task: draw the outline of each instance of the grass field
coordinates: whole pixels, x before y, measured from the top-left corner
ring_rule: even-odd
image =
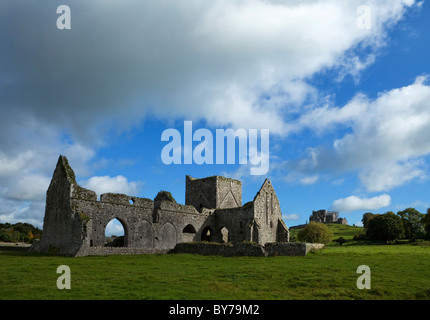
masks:
[[[311,253],[304,257],[270,257],[266,258],[205,256],[184,254],[170,255],[98,256],[74,258],[43,255],[24,252],[0,252],[0,299],[176,299],[225,299],[254,300],[299,299],[303,300],[316,299],[400,299],[404,300],[421,299],[430,300],[430,246],[421,246],[409,244],[395,245],[360,245],[352,241],[342,246],[329,246],[320,252]],[[68,265],[71,271],[71,290],[59,290],[55,284],[59,275],[55,271],[59,265]],[[359,290],[356,285],[357,278],[361,275],[355,272],[360,265],[368,265],[371,271],[371,290]]]
[[[353,226],[337,224],[327,224],[327,226],[331,229],[332,233],[333,231],[334,239],[339,239],[337,238],[342,237],[347,241],[346,245],[353,245],[358,244],[360,245],[365,244],[365,241],[353,241],[354,236],[360,234],[364,233],[364,229],[362,228]],[[301,230],[297,228],[292,228],[294,229],[290,229],[290,235],[292,238],[296,238],[298,233]],[[337,245],[336,241],[329,244],[330,245]]]

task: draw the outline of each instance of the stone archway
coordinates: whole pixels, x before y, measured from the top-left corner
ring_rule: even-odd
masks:
[[[150,249],[154,247],[154,230],[151,223],[146,220],[143,220],[139,221],[135,228],[133,236],[133,242],[131,245],[132,247],[141,248],[146,248]]]
[[[201,234],[201,241],[205,241],[209,242],[212,241],[213,237],[213,231],[211,227],[208,226],[204,228]]]
[[[158,240],[159,238],[158,248],[163,249],[173,249],[177,243],[177,239],[176,230],[172,223],[168,222],[162,226],[160,230]]]
[[[111,247],[128,247],[128,232],[127,227],[123,220],[119,218],[112,218],[106,225],[104,231],[105,239],[104,246]]]
[[[182,242],[190,242],[194,241],[195,235],[196,235],[196,231],[193,225],[189,224],[186,226],[185,226],[182,232]]]

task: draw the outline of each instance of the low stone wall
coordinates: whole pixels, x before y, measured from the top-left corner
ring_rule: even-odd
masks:
[[[255,243],[245,242],[233,244],[229,243],[225,244],[210,242],[192,242],[188,243],[179,243],[171,250],[148,249],[121,247],[84,247],[80,249],[76,256],[99,255],[97,256],[117,255],[152,254],[179,253],[184,253],[206,255],[237,256],[252,256],[256,257],[279,256],[304,256],[309,252],[315,250],[320,250],[326,247],[322,244],[302,243],[268,243],[264,246]],[[0,251],[31,251],[29,246],[0,246]]]
[[[249,243],[241,243],[233,245],[229,243],[225,244],[218,243],[193,242],[189,243],[178,243],[173,250],[170,251],[170,253],[184,253],[206,255],[238,256],[267,256],[262,246],[257,244]]]
[[[75,257],[84,256],[91,256],[98,255],[96,256],[117,255],[125,255],[148,254],[164,254],[168,252],[168,250],[148,249],[139,248],[119,247],[82,247],[78,252]]]
[[[324,244],[302,243],[268,243],[263,247],[269,256],[305,256],[309,252],[313,250],[319,250],[324,248]]]
[[[311,251],[316,251],[321,250],[325,248],[325,245],[324,244],[310,243],[306,243],[306,253],[310,252]]]
[[[30,247],[31,246],[16,246],[9,245],[5,246],[0,246],[0,251],[21,251],[26,252],[24,251],[29,251]]]
[[[195,243],[180,243],[176,245],[174,249],[169,252],[172,253],[183,253],[207,255],[238,256],[255,256],[259,257],[274,256],[304,256],[309,252],[313,250],[319,250],[325,247],[323,244],[300,243],[268,243],[264,246],[253,243],[246,242],[233,244],[226,244],[197,242]]]

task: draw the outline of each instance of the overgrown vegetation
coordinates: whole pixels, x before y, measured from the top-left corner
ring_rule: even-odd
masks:
[[[112,239],[112,241],[108,241],[105,245],[105,246],[110,247],[124,247],[124,236],[113,236]]]
[[[154,199],[154,202],[163,201],[169,201],[175,203],[176,203],[176,201],[170,192],[163,190],[160,190]]]
[[[367,224],[366,231],[366,235],[369,240],[378,241],[385,241],[389,243],[404,236],[404,230],[402,220],[399,216],[396,215],[392,212],[388,212],[381,215],[376,215],[369,220]]]
[[[327,225],[321,223],[311,222],[308,225],[299,231],[297,237],[300,242],[319,243],[326,244],[332,241],[333,237],[333,233]]]
[[[400,211],[396,214],[390,211],[383,214],[374,214],[370,212],[364,213],[362,219],[363,227],[358,227],[333,223],[329,224],[325,224],[334,234],[333,240],[325,243],[329,245],[338,245],[379,244],[383,243],[388,244],[397,244],[407,242],[422,242],[425,240],[430,240],[430,209],[428,209],[426,214],[421,213],[413,208],[409,208]],[[299,238],[298,236],[303,228],[293,228],[290,229],[290,241],[294,242],[296,241],[315,242],[316,240],[312,238]]]
[[[407,239],[414,242],[417,239],[430,239],[430,209],[428,209],[426,214],[421,213],[413,208],[407,208],[407,209],[400,211],[396,214],[390,211],[383,214],[374,214],[369,212],[364,214],[362,220],[368,239],[372,240],[392,242],[399,239]]]
[[[0,224],[0,241],[5,242],[19,242],[32,243],[36,239],[40,239],[42,234],[41,230],[28,223],[18,223],[14,224],[6,223],[4,224]]]

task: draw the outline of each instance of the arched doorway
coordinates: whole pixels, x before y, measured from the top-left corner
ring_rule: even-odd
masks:
[[[211,240],[211,236],[212,238],[213,233],[212,229],[208,226],[204,228],[201,235],[201,241],[205,241],[210,242]]]
[[[187,224],[189,225],[185,226],[182,232],[182,242],[190,242],[194,241],[194,238],[196,234],[196,230],[195,229],[191,224]]]
[[[161,227],[159,234],[158,249],[173,249],[177,243],[177,239],[176,230],[172,223],[168,222]]]
[[[108,222],[105,228],[105,242],[104,246],[111,247],[127,247],[127,230],[125,225],[120,219],[116,218],[114,218]]]
[[[142,220],[137,223],[135,228],[134,229],[134,233],[132,237],[132,243],[128,245],[133,247],[140,248],[153,248],[154,246],[154,230],[151,223],[146,220]]]

